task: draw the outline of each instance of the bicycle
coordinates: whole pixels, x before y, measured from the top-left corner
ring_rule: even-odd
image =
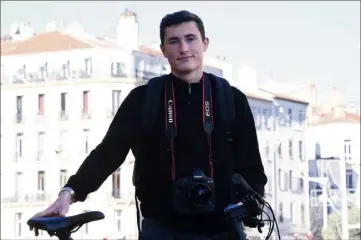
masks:
[[[66,217],[52,217],[32,218],[28,220],[27,224],[29,225],[31,230],[36,229],[47,231],[50,236],[56,236],[60,240],[74,240],[71,238],[71,234],[79,230],[81,226],[87,223],[100,220],[105,218],[105,216],[102,212],[98,211],[92,211],[88,212]],[[226,208],[224,212],[228,221],[229,221],[231,227],[230,232],[215,236],[208,240],[219,240],[224,239],[224,235],[229,235],[231,240],[246,240],[246,235],[241,221],[248,216],[246,208],[242,205],[231,205]],[[264,225],[264,220],[255,218],[255,226],[256,224],[259,232],[261,229]],[[270,227],[270,233],[273,229],[273,227]]]
[[[79,230],[81,226],[87,223],[100,220],[105,218],[105,216],[102,212],[98,211],[91,211],[79,214],[71,216],[65,217],[52,217],[32,218],[27,221],[27,224],[30,226],[30,230],[35,229],[47,231],[50,236],[56,236],[60,240],[74,240],[71,238],[71,234]]]

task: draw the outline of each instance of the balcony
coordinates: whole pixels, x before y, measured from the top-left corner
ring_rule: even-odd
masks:
[[[23,153],[17,152],[15,152],[14,157],[14,162],[17,163],[22,162],[24,158]]]
[[[15,119],[15,123],[20,124],[24,122],[24,115],[23,117],[22,113],[18,112],[17,114],[16,112]]]
[[[138,69],[136,69],[135,72],[135,77],[137,82],[142,82],[146,83],[152,78],[156,77],[160,75],[161,74],[156,72],[150,71],[146,71]]]
[[[81,115],[81,119],[83,120],[87,120],[91,119],[91,112],[87,110],[83,110]]]
[[[15,203],[32,202],[54,201],[54,194],[47,194],[44,192],[33,193],[29,194],[27,193],[23,193],[17,192],[19,193],[14,193],[12,196],[4,197],[1,198],[1,202],[4,203]]]
[[[44,158],[44,151],[42,150],[38,150],[36,153],[36,160],[38,161],[42,161]]]
[[[60,121],[68,121],[68,114],[66,110],[61,110],[60,115]]]
[[[121,197],[121,190],[119,189],[113,189],[112,192],[112,197],[116,199],[120,199]]]

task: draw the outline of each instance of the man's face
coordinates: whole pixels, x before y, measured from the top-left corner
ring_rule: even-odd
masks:
[[[168,60],[172,70],[181,73],[188,73],[193,71],[202,66],[203,62],[203,54],[207,49],[209,41],[207,37],[203,42],[200,31],[199,31],[195,22],[185,22],[178,25],[166,27],[165,32],[164,42],[161,47],[163,54]]]

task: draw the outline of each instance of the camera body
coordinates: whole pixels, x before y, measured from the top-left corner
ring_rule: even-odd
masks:
[[[177,214],[188,215],[195,215],[208,213],[213,212],[215,208],[214,197],[214,182],[212,178],[208,177],[203,173],[201,169],[196,169],[191,177],[181,178],[177,179],[173,181],[172,192],[172,201],[173,209]]]

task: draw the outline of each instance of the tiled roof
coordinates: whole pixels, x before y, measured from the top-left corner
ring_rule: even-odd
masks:
[[[262,89],[259,90],[272,94],[275,99],[279,99],[286,100],[299,103],[305,104],[309,104],[310,103],[305,100],[294,97],[289,94],[285,94],[277,93],[269,91]]]
[[[272,102],[273,100],[272,95],[266,92],[259,90],[251,90],[253,91],[247,90],[242,90],[243,93],[248,97],[256,99],[268,101]]]
[[[162,50],[158,50],[154,48],[149,47],[144,45],[140,45],[138,51],[142,52],[142,53],[151,55],[159,57],[163,57],[163,55],[161,51]]]
[[[48,32],[39,34],[25,40],[13,41],[1,41],[1,56],[18,55],[29,54],[33,53],[46,52],[51,52],[69,50],[90,48],[94,47],[90,44],[80,40],[67,34],[62,33],[58,31]]]
[[[327,114],[322,115],[319,120],[311,124],[312,125],[323,125],[327,124],[344,123],[360,123],[360,115],[358,114],[353,113],[345,111],[344,113],[340,115],[336,115],[335,112],[331,112]]]

